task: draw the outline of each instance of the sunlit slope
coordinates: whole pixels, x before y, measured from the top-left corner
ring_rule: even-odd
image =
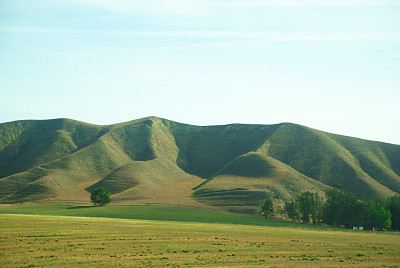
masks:
[[[218,126],[192,126],[154,117],[150,117],[108,126],[98,126],[67,119],[35,121],[20,121],[0,124],[0,202],[5,203],[36,201],[56,203],[89,203],[89,190],[102,186],[111,190],[113,202],[138,204],[143,203],[200,206],[200,202],[214,206],[242,206],[257,207],[267,192],[272,192],[284,201],[288,201],[303,191],[324,192],[331,186],[339,186],[361,198],[384,197],[400,193],[400,146],[330,134],[294,124],[258,125],[237,124]]]

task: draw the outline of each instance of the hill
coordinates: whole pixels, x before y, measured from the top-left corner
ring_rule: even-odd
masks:
[[[107,126],[98,126],[68,119],[18,121],[0,124],[0,203],[36,202],[43,203],[88,204],[90,190],[100,186],[108,188],[112,194],[113,203],[124,204],[161,204],[197,207],[217,207],[228,210],[247,211],[258,208],[267,193],[272,193],[284,203],[306,190],[322,193],[332,186],[340,185],[342,189],[353,193],[360,198],[383,198],[400,193],[400,146],[331,134],[295,124],[257,125],[235,124],[219,126],[196,126],[183,124],[155,117],[150,117]]]

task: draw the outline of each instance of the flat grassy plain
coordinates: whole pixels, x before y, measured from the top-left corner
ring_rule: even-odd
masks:
[[[282,227],[275,227],[232,224],[196,223],[164,221],[85,217],[3,214],[0,218],[0,258],[2,267],[75,267],[79,266],[90,267],[163,267],[228,266],[245,267],[264,266],[286,267],[290,266],[347,267],[398,267],[400,260],[400,236],[396,234],[368,232],[370,233]]]
[[[264,226],[301,228],[314,229],[322,229],[348,231],[342,228],[337,228],[330,226],[317,226],[309,224],[305,224],[297,222],[295,223],[289,221],[274,219],[269,219],[259,216],[258,217],[241,214],[230,213],[223,211],[183,207],[146,205],[147,206],[128,205],[113,205],[100,207],[88,206],[52,205],[19,205],[13,206],[0,207],[0,214],[19,214],[42,215],[65,216],[90,217],[118,218],[125,219],[137,219],[150,220],[173,221],[194,222],[209,223],[219,223]]]
[[[229,213],[213,210],[208,210],[193,208],[165,206],[142,206],[114,205],[101,207],[87,206],[50,205],[49,205],[26,205],[22,206],[13,206],[0,208],[0,214],[23,214],[42,215],[65,216],[94,217],[153,220],[170,221],[198,222],[207,223],[221,223],[266,226],[289,227],[316,228],[331,229],[334,227],[308,225],[308,224],[295,223],[279,220],[272,220],[259,217],[255,217],[238,214]]]

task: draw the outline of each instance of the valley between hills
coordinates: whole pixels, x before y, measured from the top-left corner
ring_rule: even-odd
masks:
[[[254,214],[266,196],[271,194],[283,204],[305,191],[318,192],[321,196],[332,187],[339,187],[343,190],[352,193],[359,199],[384,198],[400,193],[400,146],[386,143],[365,140],[328,133],[303,126],[289,123],[266,125],[235,124],[215,126],[193,126],[155,117],[148,117],[128,122],[105,126],[93,125],[69,119],[37,120],[18,121],[0,124],[0,204],[26,203],[84,205],[89,204],[90,191],[98,187],[105,187],[111,192],[112,204],[149,204],[207,208]]]

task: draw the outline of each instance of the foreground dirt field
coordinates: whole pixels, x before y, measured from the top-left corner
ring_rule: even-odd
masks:
[[[400,260],[400,235],[396,234],[313,230],[294,228],[264,227],[224,224],[210,224],[117,219],[19,215],[0,215],[0,258],[2,267],[46,267],[50,266],[65,267],[83,266],[88,267],[110,267],[114,266],[141,267],[159,267],[232,266],[241,267],[266,266],[289,267],[298,266],[335,267],[398,267]]]

